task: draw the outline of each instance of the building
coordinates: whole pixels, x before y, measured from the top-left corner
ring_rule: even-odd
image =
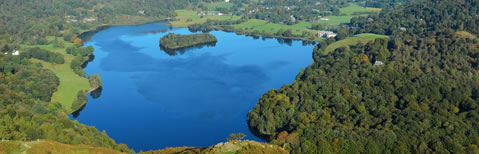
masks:
[[[385,64],[381,61],[375,61],[374,65],[376,66],[380,66]]]
[[[318,37],[330,38],[331,37],[336,37],[337,34],[331,31],[318,31],[317,36]]]
[[[11,54],[16,56],[17,55],[21,54],[18,52],[20,51],[16,49],[12,51]],[[3,53],[7,55],[8,54],[9,54],[8,50],[7,52]]]
[[[225,0],[225,2],[229,2],[231,0]]]
[[[20,55],[19,50],[16,49],[12,51],[12,55],[19,55],[19,53]]]
[[[139,9],[138,14],[145,14],[145,11],[144,10],[140,10]]]
[[[293,23],[294,22],[296,21],[296,18],[292,15],[291,14],[290,19]]]

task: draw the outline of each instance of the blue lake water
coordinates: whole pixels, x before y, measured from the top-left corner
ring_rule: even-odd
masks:
[[[230,133],[237,133],[241,132],[247,135],[246,139],[255,140],[260,140],[249,132],[246,120],[247,112],[253,108],[263,93],[273,88],[279,88],[284,84],[291,84],[300,69],[308,66],[312,61],[312,53],[313,45],[303,45],[303,41],[285,41],[274,39],[261,39],[220,31],[209,32],[217,37],[218,41],[214,47],[193,48],[173,56],[161,50],[159,46],[159,39],[169,32],[184,34],[192,33],[184,28],[176,28],[172,29],[160,23],[132,26],[114,26],[96,33],[85,45],[95,47],[95,59],[84,68],[88,75],[96,73],[102,77],[103,85],[100,98],[89,97],[88,103],[76,118],[71,118],[85,124],[93,126],[104,131],[117,142],[126,144],[137,151],[180,146],[210,146],[220,142],[224,142]]]

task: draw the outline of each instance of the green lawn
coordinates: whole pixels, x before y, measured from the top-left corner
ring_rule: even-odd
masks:
[[[38,47],[63,54],[65,59],[65,64],[55,64],[36,59],[32,59],[33,62],[37,62],[43,64],[44,68],[52,70],[59,78],[60,84],[57,91],[53,94],[51,102],[58,102],[63,105],[63,107],[69,111],[73,103],[77,96],[78,91],[83,90],[89,90],[90,86],[88,79],[81,77],[74,73],[70,66],[71,61],[73,60],[74,56],[66,53],[65,49],[58,48],[54,48],[53,45],[37,45]],[[65,47],[73,46],[73,44],[65,41]],[[49,37],[49,41],[53,39],[53,37]],[[34,47],[32,46],[23,46],[26,47]],[[62,40],[62,37],[57,39]]]
[[[384,35],[375,34],[369,33],[362,33],[364,34],[359,34],[355,36],[351,37],[335,42],[334,43],[327,46],[324,53],[322,54],[326,54],[330,52],[335,50],[337,48],[346,46],[355,45],[360,42],[365,43],[366,43],[377,38],[388,38],[388,36]]]
[[[320,20],[319,23],[324,23],[328,25],[338,25],[342,23],[349,23],[351,18],[355,16],[328,16],[330,17],[325,17],[329,19],[327,20]]]
[[[340,8],[340,13],[343,14],[350,16],[351,15],[356,12],[377,12],[381,10],[382,9],[376,8],[369,8],[363,7],[353,3],[349,3],[349,6],[344,8]]]
[[[323,23],[329,25],[338,25],[342,23],[349,23],[352,17],[361,16],[366,16],[369,14],[353,15],[356,12],[362,12],[360,13],[369,12],[378,12],[382,9],[378,8],[371,8],[363,7],[353,3],[350,3],[350,6],[344,8],[340,8],[340,14],[344,14],[341,16],[329,16],[324,18],[328,18],[328,20],[320,20],[319,23]]]
[[[177,15],[176,19],[178,19],[177,21],[173,21],[169,22],[173,27],[186,27],[191,24],[199,24],[203,23],[207,21],[207,19],[220,20],[238,20],[242,17],[236,16],[225,16],[227,15],[221,16],[204,16],[202,19],[201,16],[197,15],[197,11],[187,10],[176,10]],[[215,11],[208,11],[208,13],[218,13]]]

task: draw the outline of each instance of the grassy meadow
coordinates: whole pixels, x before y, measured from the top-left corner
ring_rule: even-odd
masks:
[[[197,11],[189,10],[176,10],[175,12],[177,13],[177,17],[174,17],[178,20],[176,21],[171,21],[169,22],[171,26],[176,27],[187,27],[188,25],[195,24],[199,24],[203,23],[207,21],[207,19],[218,20],[238,20],[242,17],[236,16],[229,16],[225,15],[221,16],[205,16],[201,17],[200,15],[197,15]],[[218,13],[215,11],[208,11],[208,13]]]
[[[60,80],[60,84],[57,91],[53,94],[51,102],[59,102],[63,107],[69,111],[71,107],[77,96],[78,91],[82,90],[86,90],[90,89],[90,85],[87,78],[81,77],[74,73],[70,66],[71,61],[74,59],[74,56],[66,53],[65,49],[74,45],[69,42],[64,42],[65,48],[60,48],[55,48],[52,44],[48,45],[23,46],[26,47],[38,47],[49,50],[49,51],[61,53],[64,56],[65,62],[64,64],[57,64],[51,63],[36,59],[32,59],[33,62],[40,63],[42,64],[44,68],[49,69],[54,72],[59,79]],[[54,39],[54,37],[48,37],[49,42]],[[62,37],[57,39],[60,41],[63,41]]]
[[[364,34],[359,34],[352,37],[349,37],[345,39],[335,42],[327,46],[325,50],[324,54],[326,54],[340,47],[346,46],[355,45],[360,42],[365,43],[366,43],[377,38],[388,38],[388,36],[376,34],[368,33],[362,33]]]
[[[321,23],[329,25],[338,25],[344,23],[349,23],[351,18],[357,16],[366,16],[368,15],[367,12],[378,12],[382,9],[378,8],[373,8],[363,7],[358,5],[354,3],[349,3],[349,5],[348,7],[340,8],[340,12],[341,16],[331,16],[325,17],[329,19],[327,20],[320,20],[319,23]],[[355,14],[356,12],[356,16]]]

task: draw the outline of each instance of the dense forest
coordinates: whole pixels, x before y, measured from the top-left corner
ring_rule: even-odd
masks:
[[[161,47],[167,49],[167,50],[171,50],[183,48],[192,46],[206,43],[217,42],[217,38],[213,35],[208,33],[194,34],[183,35],[179,34],[169,33],[161,38],[159,42]]]
[[[277,90],[271,90],[262,96],[255,108],[248,113],[248,124],[254,132],[273,143],[280,145],[294,153],[479,153],[479,48],[478,32],[479,18],[479,3],[475,0],[424,0],[402,6],[394,10],[385,10],[381,14],[352,19],[351,33],[371,32],[391,35],[390,39],[380,39],[347,47],[342,47],[328,53],[324,51],[327,43],[320,43],[314,50],[314,63],[298,74],[293,84],[286,85]]]

